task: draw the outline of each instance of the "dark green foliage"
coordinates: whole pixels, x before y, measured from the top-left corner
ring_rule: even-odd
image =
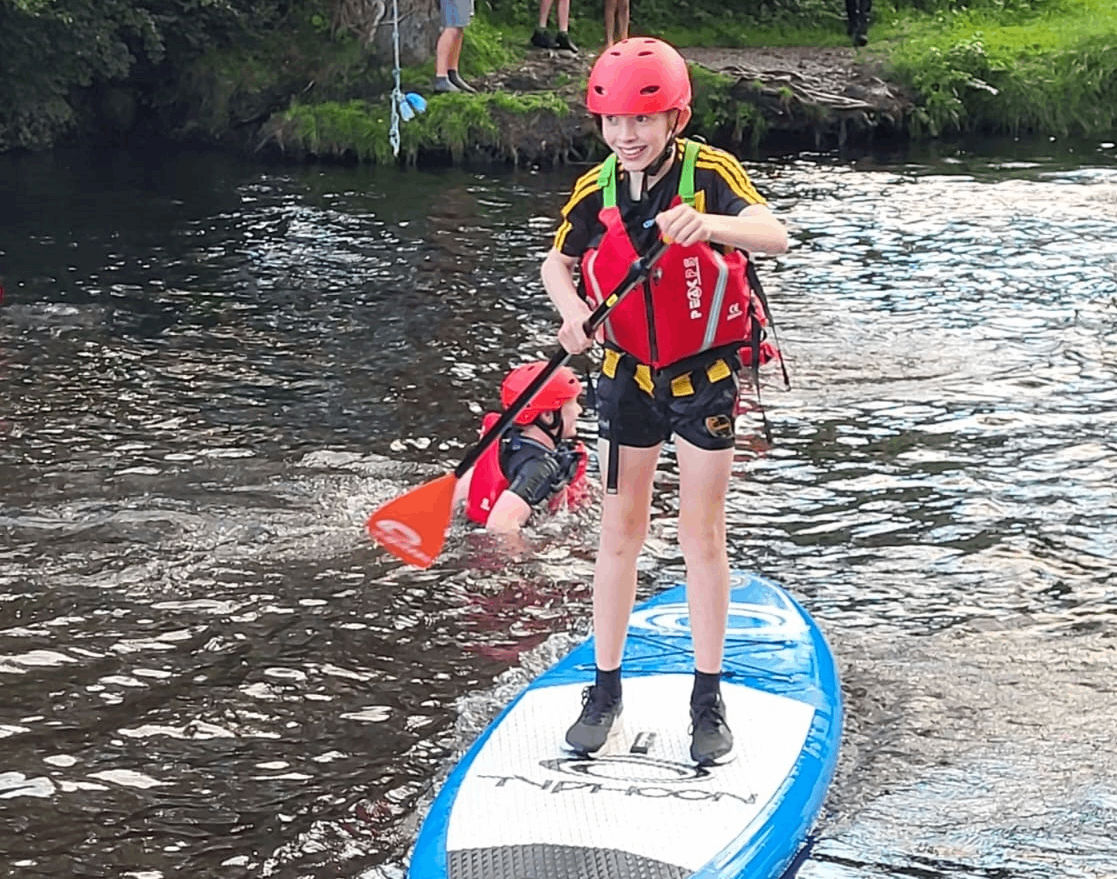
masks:
[[[292,0],[0,0],[0,149],[47,147],[73,126],[86,89],[96,83],[109,83],[147,74],[163,63],[176,64],[211,47],[231,44],[270,27],[289,12]]]

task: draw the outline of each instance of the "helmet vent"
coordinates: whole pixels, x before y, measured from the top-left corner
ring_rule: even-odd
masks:
[[[644,87],[640,91],[640,95],[651,95],[657,93],[660,89],[660,85],[649,85]]]
[[[643,50],[637,53],[638,58],[639,57],[653,56],[655,53],[649,50]]]
[[[606,92],[604,88],[600,85],[595,85],[594,90],[596,94],[604,96]]]

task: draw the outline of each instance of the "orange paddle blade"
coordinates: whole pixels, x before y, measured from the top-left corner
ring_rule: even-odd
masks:
[[[429,567],[441,551],[452,514],[453,496],[458,477],[452,472],[424,484],[385,504],[372,513],[366,524],[368,534],[387,550],[408,564],[421,568]]]

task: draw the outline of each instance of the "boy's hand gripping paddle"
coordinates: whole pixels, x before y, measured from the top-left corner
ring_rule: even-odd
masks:
[[[441,551],[453,511],[453,497],[456,483],[503,433],[549,379],[572,355],[560,347],[551,357],[547,365],[508,407],[493,425],[470,450],[452,472],[430,481],[386,503],[373,512],[367,521],[366,528],[371,537],[404,562],[420,568],[428,568]],[[658,240],[651,249],[632,264],[619,286],[592,312],[583,325],[586,335],[591,337],[607,316],[625,296],[645,279],[668,245]]]

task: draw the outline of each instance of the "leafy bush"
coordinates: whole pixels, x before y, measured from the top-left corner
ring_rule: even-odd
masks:
[[[120,82],[139,70],[150,70],[166,59],[176,62],[217,45],[227,45],[274,25],[294,4],[287,0],[61,0],[0,0],[0,149],[48,146],[73,126],[81,90],[99,82]]]

